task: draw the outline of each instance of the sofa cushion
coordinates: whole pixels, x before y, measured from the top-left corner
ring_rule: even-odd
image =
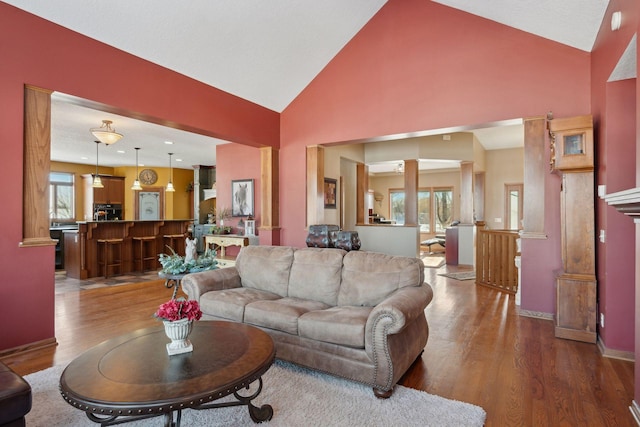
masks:
[[[424,265],[422,259],[398,256],[394,256],[378,253],[362,251],[350,251],[343,257],[342,281],[338,297],[338,306],[367,306],[372,307],[378,304],[397,289],[408,286],[420,286],[424,280]]]
[[[293,261],[293,255],[294,251],[293,247],[250,245],[242,248],[236,259],[236,268],[239,273],[243,287],[252,288],[266,291],[277,294],[283,297],[287,296],[287,292],[291,265]]]
[[[338,249],[303,248],[295,250],[289,281],[288,296],[296,298],[307,299],[322,302],[333,307],[337,304],[338,292],[340,287],[343,258],[346,252]]]
[[[244,321],[251,324],[281,331],[296,335],[298,334],[298,318],[305,313],[314,310],[321,310],[329,307],[325,304],[320,302],[295,298],[281,298],[281,299],[270,301],[266,300],[253,302],[246,306]]]
[[[373,308],[368,307],[342,306],[344,307],[332,307],[326,310],[314,311],[303,314],[298,321],[298,330],[301,337],[357,348],[365,348],[365,328],[368,317]]]
[[[203,312],[218,317],[238,322],[244,322],[245,306],[250,303],[260,300],[272,300],[282,298],[278,295],[268,292],[250,288],[236,288],[232,289],[222,290],[204,293],[200,299],[200,305]]]

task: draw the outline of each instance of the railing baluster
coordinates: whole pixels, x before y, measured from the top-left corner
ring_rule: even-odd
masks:
[[[496,230],[478,229],[476,247],[476,283],[480,285],[491,287],[515,294],[518,288],[518,277],[514,262],[516,254],[516,241],[519,232],[510,230]]]

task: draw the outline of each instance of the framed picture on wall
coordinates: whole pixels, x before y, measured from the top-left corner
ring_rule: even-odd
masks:
[[[232,196],[232,216],[235,217],[255,216],[254,209],[254,179],[246,179],[244,180],[233,180],[231,192]]]
[[[336,201],[337,181],[336,179],[328,178],[324,178],[324,207],[330,209],[336,209]]]

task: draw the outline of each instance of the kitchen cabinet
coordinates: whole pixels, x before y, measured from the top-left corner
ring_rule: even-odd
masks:
[[[67,230],[77,230],[78,226],[75,224],[64,224],[50,227],[50,235],[51,239],[57,240],[55,251],[55,266],[56,270],[61,270],[65,269],[65,256],[64,237],[63,233]]]
[[[104,188],[92,188],[93,174],[83,175],[84,193],[85,200],[84,203],[84,214],[85,220],[93,220],[94,204],[103,204],[120,205],[124,213],[124,197],[125,193],[124,184],[125,177],[100,175]]]
[[[61,229],[50,229],[50,235],[51,239],[57,240],[55,251],[55,269],[58,270],[64,269],[64,243],[63,234]]]

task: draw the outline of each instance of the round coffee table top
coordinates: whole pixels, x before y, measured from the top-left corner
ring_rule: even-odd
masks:
[[[161,326],[138,330],[106,341],[92,348],[71,362],[62,373],[60,380],[60,389],[63,396],[69,403],[87,412],[103,415],[148,415],[168,412],[200,405],[221,398],[245,387],[262,376],[275,360],[275,349],[273,341],[268,334],[257,328],[239,323],[219,321],[200,321],[194,323],[192,332],[189,338],[194,348],[193,352],[170,356],[166,352],[166,345],[169,341]]]

